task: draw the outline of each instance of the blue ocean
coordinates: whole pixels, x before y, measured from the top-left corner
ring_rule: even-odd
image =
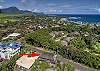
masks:
[[[100,15],[95,14],[97,15],[93,14],[92,15],[90,14],[87,15],[83,14],[55,14],[53,15],[60,16],[68,18],[69,21],[80,22],[94,24],[100,24]]]

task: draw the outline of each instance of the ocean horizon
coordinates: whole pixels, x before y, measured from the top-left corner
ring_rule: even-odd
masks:
[[[92,23],[96,24],[100,24],[100,14],[49,14],[49,16],[58,16],[66,18],[70,21],[79,22],[88,23],[92,24],[90,23],[94,24]]]

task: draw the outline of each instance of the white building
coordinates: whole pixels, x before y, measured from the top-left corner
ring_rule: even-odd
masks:
[[[20,42],[12,42],[4,43],[0,42],[0,58],[5,59],[9,59],[19,52],[20,52],[20,47],[22,46]]]
[[[9,37],[16,37],[20,35],[19,33],[13,33],[9,35],[7,36]]]
[[[5,36],[2,40],[8,39],[10,37],[17,37],[21,35],[22,34],[16,33],[11,33],[13,34],[9,34],[6,38]]]

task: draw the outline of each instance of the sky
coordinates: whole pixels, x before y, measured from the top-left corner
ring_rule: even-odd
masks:
[[[0,0],[0,7],[1,9],[4,8],[12,7],[13,6],[18,8],[22,10],[27,10],[35,12],[43,12],[47,14],[100,14],[100,0]]]

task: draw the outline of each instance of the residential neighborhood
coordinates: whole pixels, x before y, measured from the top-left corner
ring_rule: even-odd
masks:
[[[71,7],[75,5],[65,5],[69,2],[62,0],[63,1],[57,0],[58,1],[53,0],[53,4],[51,0],[49,4],[48,1],[44,0],[45,1],[35,0],[8,0],[11,1],[5,0],[0,0],[0,67],[0,71],[100,71],[100,15],[94,14],[93,12],[92,16],[91,13],[87,14],[76,13],[85,10],[91,10],[87,12],[89,12],[92,10],[96,10],[92,12],[98,11],[97,10],[99,9],[95,9],[100,5],[97,6],[90,9],[90,7],[85,9],[88,5],[92,5],[92,1],[95,3],[93,0],[91,0],[91,4],[85,5],[83,7],[84,1],[87,3],[88,1],[83,0],[81,4],[76,1],[75,2],[77,5],[77,7],[73,8]],[[72,12],[68,11],[72,9],[75,10],[76,14],[70,13]],[[69,12],[68,14],[65,14],[62,9],[63,9]],[[78,11],[74,9],[78,9],[81,7],[83,8]],[[70,4],[73,4],[74,0],[71,0]],[[79,8],[78,5],[82,5],[83,6],[79,6]],[[37,8],[40,7],[39,9],[34,9]],[[36,3],[41,3],[39,4],[38,4]],[[1,6],[1,5],[3,5],[5,6]],[[57,6],[57,11],[56,9]],[[49,8],[50,10],[47,9]],[[41,11],[46,11],[44,12]]]
[[[7,43],[3,42],[5,43],[1,42],[0,43],[0,59],[9,59],[15,55],[19,53],[22,45],[20,42],[5,42]]]

